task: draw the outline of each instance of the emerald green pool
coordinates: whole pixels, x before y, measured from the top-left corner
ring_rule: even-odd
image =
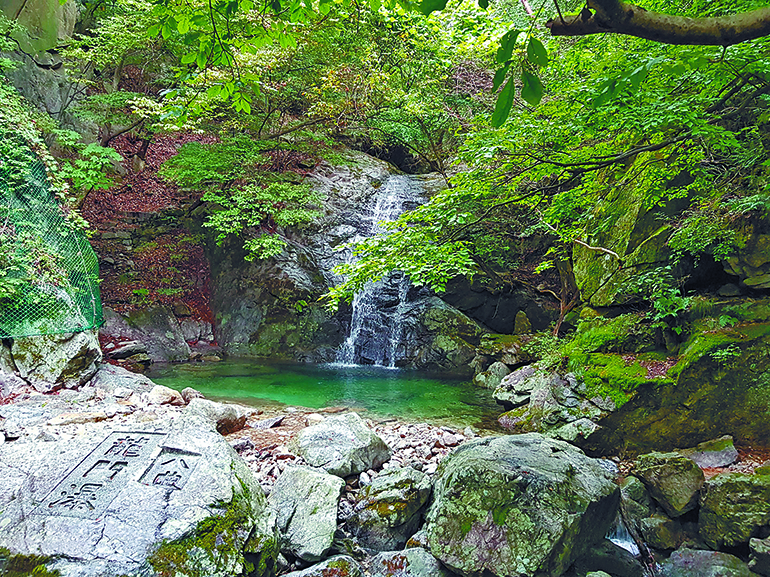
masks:
[[[492,391],[475,386],[467,381],[409,371],[372,367],[296,364],[281,364],[250,360],[229,360],[221,363],[199,363],[168,365],[155,365],[148,375],[154,382],[179,390],[192,386],[211,399],[234,401],[255,406],[295,406],[319,409],[324,407],[343,406],[364,409],[374,417],[394,417],[413,422],[424,422],[464,427],[469,425],[482,429],[497,429],[496,420],[501,411],[492,398]]]

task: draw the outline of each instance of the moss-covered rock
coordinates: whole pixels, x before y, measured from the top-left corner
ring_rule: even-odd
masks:
[[[705,480],[703,472],[693,461],[677,453],[662,453],[654,452],[639,457],[635,460],[633,474],[642,480],[652,497],[661,505],[668,515],[677,517],[695,508],[698,504],[699,491],[703,486]]]
[[[373,558],[370,570],[373,577],[452,577],[452,573],[442,566],[440,562],[425,549],[417,547],[401,551],[383,552]]]
[[[760,529],[770,525],[770,477],[763,475],[748,475],[740,473],[725,473],[712,478],[705,484],[701,498],[701,505],[699,515],[699,533],[706,543],[713,548],[736,545],[749,542],[750,538],[756,536]]]
[[[684,548],[673,552],[669,558],[660,564],[660,574],[664,577],[750,577],[751,574],[747,565],[738,558],[730,554],[714,551],[695,550]]]
[[[594,544],[602,540],[616,514],[619,494],[612,472],[571,445],[535,434],[480,438],[464,444],[441,463],[436,477],[433,502],[427,515],[426,530],[431,553],[451,569],[463,575],[479,575],[487,572],[493,575],[559,575],[578,557]]]
[[[391,551],[403,548],[407,540],[416,532],[422,520],[422,510],[430,495],[432,487],[430,479],[426,474],[411,468],[391,468],[376,478],[361,490],[351,518],[347,522],[348,528],[363,546],[380,551]]]

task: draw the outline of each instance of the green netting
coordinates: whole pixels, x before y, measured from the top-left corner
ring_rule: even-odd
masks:
[[[98,283],[98,264],[96,255],[82,232],[72,227],[65,218],[63,211],[50,190],[44,165],[22,143],[11,158],[0,158],[0,338],[27,336],[81,331],[97,327],[103,323]]]

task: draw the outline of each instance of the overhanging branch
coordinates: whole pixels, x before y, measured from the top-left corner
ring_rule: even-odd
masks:
[[[762,8],[748,12],[718,17],[689,18],[648,11],[638,6],[616,0],[588,0],[588,6],[579,14],[550,19],[546,24],[553,36],[580,36],[601,33],[613,33],[634,36],[668,44],[729,46],[748,40],[770,35],[770,8]]]

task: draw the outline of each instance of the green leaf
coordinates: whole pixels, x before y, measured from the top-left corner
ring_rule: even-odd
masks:
[[[372,11],[376,12],[380,9],[381,5],[381,0],[369,0],[369,4]]]
[[[617,79],[612,78],[600,85],[599,93],[591,100],[591,106],[595,109],[605,104],[614,98],[617,92]]]
[[[547,52],[541,41],[535,38],[530,38],[527,45],[527,58],[533,65],[544,67],[547,65],[549,60]]]
[[[448,0],[422,0],[418,8],[421,13],[427,16],[434,11],[438,11],[443,10],[446,6]]]
[[[205,68],[208,60],[208,56],[206,52],[201,51],[197,54],[196,59],[196,63],[198,67],[198,68],[203,69]]]
[[[196,61],[197,57],[197,53],[188,53],[183,56],[182,55],[181,62],[183,64],[189,64]]]
[[[499,128],[503,124],[508,117],[514,100],[515,86],[512,76],[505,85],[499,94],[491,120],[492,127]]]
[[[528,71],[524,70],[522,73],[522,86],[521,95],[522,99],[532,106],[537,106],[541,101],[543,93],[543,86],[538,76]]]
[[[150,26],[147,31],[148,36],[153,37],[157,36],[160,32],[161,26],[160,24],[155,24],[151,26]]]
[[[206,92],[207,97],[211,98],[215,98],[219,96],[221,92],[221,88],[219,85],[215,85],[209,87]]]
[[[493,86],[492,91],[496,92],[503,82],[506,76],[511,65],[511,63],[509,62],[502,67],[496,71],[493,80]]]
[[[486,10],[488,8],[489,4],[489,0],[478,0],[478,6],[482,9]]]
[[[523,31],[514,29],[506,33],[500,40],[500,47],[497,52],[496,59],[498,63],[504,63],[510,59],[518,37]]]

